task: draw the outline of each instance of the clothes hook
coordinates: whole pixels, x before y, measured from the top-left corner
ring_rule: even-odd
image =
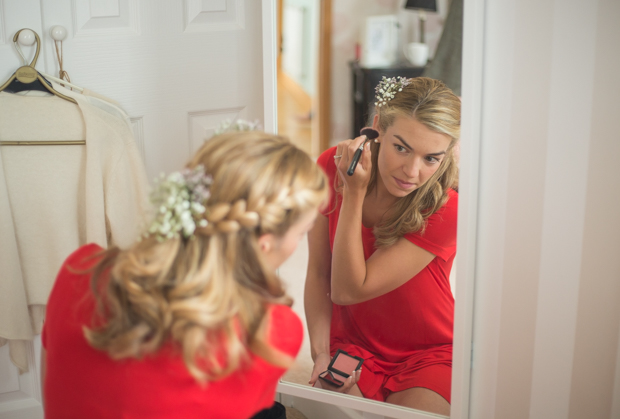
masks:
[[[35,41],[35,37],[33,32],[29,29],[24,29],[18,33],[18,42],[19,43],[15,44],[16,49],[22,60],[22,65],[27,65],[27,62],[25,56],[22,51],[20,45],[31,46]]]
[[[36,41],[37,45],[35,55],[32,61],[28,66],[34,68],[36,65],[40,51],[40,47],[41,43],[38,34],[30,29],[25,28],[16,32],[13,38],[13,41],[16,49],[22,58],[25,66],[26,65],[26,61],[18,42],[28,46],[32,45]]]
[[[56,41],[64,41],[67,35],[67,29],[61,25],[55,25],[50,28],[50,34],[53,40]]]
[[[63,65],[63,41],[67,35],[67,29],[60,25],[56,25],[50,28],[50,34],[54,42],[56,52],[56,56],[58,61],[59,67],[59,73],[58,77],[62,80],[71,81],[68,73],[64,70]]]

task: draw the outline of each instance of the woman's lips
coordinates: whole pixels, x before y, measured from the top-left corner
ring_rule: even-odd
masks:
[[[405,182],[395,177],[393,177],[398,186],[403,189],[410,189],[412,188],[417,184],[413,183]]]

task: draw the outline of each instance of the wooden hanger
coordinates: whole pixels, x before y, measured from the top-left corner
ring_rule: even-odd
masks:
[[[37,33],[32,31],[35,36],[37,46],[34,58],[30,64],[19,67],[15,73],[0,87],[0,92],[5,91],[13,93],[29,90],[36,90],[48,92],[77,105],[76,100],[57,91],[52,87],[51,83],[42,76],[35,68],[36,63],[39,55],[41,42]],[[83,145],[86,141],[0,141],[0,145]],[[13,38],[14,45],[18,48],[17,41],[19,35],[25,28],[18,31]]]

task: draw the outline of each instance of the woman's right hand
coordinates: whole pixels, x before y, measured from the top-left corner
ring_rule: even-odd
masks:
[[[346,140],[339,143],[334,157],[340,180],[343,185],[345,190],[355,190],[360,191],[365,195],[370,178],[372,165],[370,146],[369,142],[365,142],[367,138],[366,135],[362,135],[352,140]],[[365,144],[360,159],[353,176],[349,176],[347,172],[357,150],[363,144]]]
[[[341,387],[338,387],[330,384],[324,381],[319,380],[319,376],[322,372],[326,371],[331,361],[331,358],[329,354],[323,352],[316,355],[313,371],[312,370],[311,377],[309,382],[313,387],[320,388],[346,394],[356,385],[359,380],[361,373],[361,367],[358,371],[353,372]]]
[[[316,354],[315,360],[314,367],[312,371],[311,376],[309,383],[313,386],[315,386],[318,380],[319,375],[323,372],[326,371],[331,361],[330,354],[323,352]]]

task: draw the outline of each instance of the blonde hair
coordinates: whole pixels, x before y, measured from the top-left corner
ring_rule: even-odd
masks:
[[[282,235],[308,211],[318,208],[327,198],[326,176],[308,156],[284,138],[257,132],[247,132],[221,135],[208,140],[187,164],[188,169],[203,165],[207,173],[213,177],[207,208],[216,210],[211,212],[210,228],[202,229],[189,239],[182,238],[159,241],[154,237],[143,239],[126,250],[111,248],[103,253],[102,258],[93,271],[91,283],[98,307],[92,328],[84,328],[86,339],[95,348],[106,351],[114,359],[142,356],[156,351],[169,341],[179,348],[189,372],[199,381],[213,381],[235,371],[248,356],[247,348],[254,340],[267,303],[291,303],[280,280],[266,264],[258,245],[258,238],[264,234]]]
[[[393,244],[406,233],[415,232],[424,232],[427,218],[444,205],[448,197],[448,189],[458,187],[458,167],[453,150],[460,137],[460,99],[441,81],[425,77],[411,78],[411,83],[405,87],[383,106],[377,108],[379,130],[382,134],[393,124],[397,117],[414,118],[431,130],[448,136],[451,140],[447,151],[438,169],[423,186],[397,201],[393,208],[375,227],[373,232],[376,238],[375,246],[382,247]],[[368,190],[368,194],[376,187],[378,179],[378,158],[380,143],[371,142],[372,167]]]

